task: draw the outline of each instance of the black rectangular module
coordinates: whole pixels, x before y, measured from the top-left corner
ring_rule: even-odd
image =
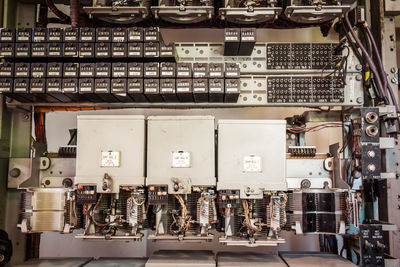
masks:
[[[157,27],[149,27],[144,29],[144,42],[159,42],[160,40],[159,28]]]
[[[209,76],[209,74],[208,63],[193,63],[193,69],[192,74],[193,72],[193,78],[208,78]]]
[[[144,58],[158,58],[159,56],[159,43],[153,42],[147,42],[145,43],[144,44]]]
[[[131,42],[127,44],[128,46],[128,57],[131,58],[141,58],[144,56],[144,52],[143,43],[135,42]]]
[[[30,76],[30,63],[18,62],[16,64],[15,62],[15,67],[14,76],[17,78],[29,78]]]
[[[95,63],[80,63],[79,68],[79,77],[82,78],[94,78],[95,76]]]
[[[224,102],[224,79],[209,79],[209,102]]]
[[[31,55],[31,44],[29,43],[16,43],[15,46],[15,58],[29,58]]]
[[[95,28],[91,28],[85,27],[84,28],[80,28],[79,42],[95,42],[96,37],[96,33]]]
[[[116,98],[121,102],[129,103],[133,101],[127,93],[127,79],[125,78],[114,78],[112,79],[111,80],[111,91],[115,98]]]
[[[43,58],[47,56],[47,48],[48,44],[46,43],[32,43],[31,46],[31,57],[34,58]]]
[[[42,43],[47,42],[47,28],[35,28],[33,29],[32,38],[32,42],[37,43]]]
[[[143,81],[143,79],[139,79],[133,78],[127,80],[127,92],[130,97],[136,102],[146,102],[148,101],[144,94]]]
[[[197,103],[204,102],[208,102],[208,94],[209,96],[208,89],[208,79],[202,78],[204,79],[193,79],[193,93],[194,101]]]
[[[4,95],[9,97],[12,96],[13,80],[12,78],[0,78],[0,93]],[[21,98],[23,99],[22,96]],[[16,100],[18,100],[17,98]],[[18,99],[18,96],[17,97]]]
[[[63,56],[63,47],[62,43],[49,43],[47,47],[47,56],[50,57],[55,57],[59,58]]]
[[[15,44],[13,43],[0,43],[0,57],[9,58],[14,58],[15,54]]]
[[[0,28],[0,42],[7,42],[14,43],[15,41],[15,29],[11,28]]]
[[[47,64],[45,63],[38,62],[34,62],[32,63],[31,64],[31,77],[34,78],[45,78],[47,75]]]
[[[236,56],[238,52],[240,43],[240,29],[238,28],[225,28],[224,35],[224,56]]]
[[[64,63],[63,66],[63,77],[66,78],[78,78],[79,76],[79,67],[80,69],[79,63],[74,63],[70,62],[72,63]]]
[[[11,94],[12,93],[13,83],[13,79],[11,78],[0,78],[0,93],[7,95]]]
[[[127,28],[119,27],[114,27],[116,28],[112,28],[112,42],[127,42],[128,39],[127,34]]]
[[[68,42],[63,44],[63,56],[66,58],[74,58],[79,56],[79,44],[77,43],[72,42]]]
[[[103,100],[96,94],[95,93],[95,80],[92,78],[80,78],[78,82],[79,82],[79,87],[78,89],[80,94],[86,99],[91,102],[103,102]]]
[[[112,38],[112,28],[106,27],[99,27],[101,28],[96,28],[96,42],[111,42]]]
[[[191,78],[192,76],[192,64],[190,63],[177,63],[176,66],[176,77],[179,78]]]
[[[159,63],[157,62],[150,62],[148,63],[144,63],[144,78],[158,78],[160,75],[160,70]]]
[[[69,27],[64,29],[63,38],[63,42],[66,43],[72,43],[79,42],[79,28],[73,28]]]
[[[238,63],[233,63],[233,62],[231,63],[225,63],[225,78],[240,78],[240,67]]]
[[[33,96],[29,94],[30,81],[29,78],[18,78],[14,80],[13,92],[14,94],[18,94],[20,96],[17,100],[21,102],[33,102],[34,100]]]
[[[48,28],[47,31],[47,41],[50,42],[63,42],[63,29],[61,28]]]
[[[240,79],[225,79],[225,95],[224,102],[231,103],[236,103],[238,100],[240,93]]]
[[[236,208],[240,205],[240,191],[238,190],[221,190],[219,191],[218,192],[218,197],[217,202],[219,207],[227,208],[228,207]]]
[[[81,186],[76,192],[76,200],[77,204],[94,204],[98,201],[97,200],[96,186]]]
[[[14,63],[10,62],[0,62],[0,78],[10,78],[14,77]]]
[[[111,44],[109,43],[104,42],[100,42],[95,44],[95,57],[98,58],[107,58],[111,57]]]
[[[32,78],[30,81],[30,94],[34,97],[35,101],[33,102],[40,102],[44,101],[45,102],[49,102],[53,103],[60,102],[59,100],[55,98],[50,95],[46,94],[46,79],[44,78]]]
[[[144,64],[142,63],[135,62],[132,62],[128,63],[128,78],[143,78],[144,72]]]
[[[128,42],[143,42],[144,38],[144,29],[139,27],[129,27],[127,31],[128,31]]]
[[[110,79],[106,79],[98,78],[96,79],[95,80],[95,92],[103,101],[108,102],[118,102],[118,101],[111,93],[111,81]]]
[[[176,77],[176,63],[172,62],[161,62],[160,65],[160,77],[163,78],[172,78]]]
[[[121,62],[114,62],[116,63],[112,63],[112,77],[115,78],[126,78],[127,76],[128,66],[127,68],[127,63]]]
[[[149,102],[163,102],[163,99],[160,94],[159,79],[144,79],[144,93]]]
[[[385,266],[385,249],[387,248],[384,242],[384,233],[382,228],[382,224],[360,224],[360,237],[358,246],[360,247],[361,256],[361,260],[362,264],[359,266],[368,267],[380,267],[389,266],[386,264]]]
[[[111,54],[112,58],[126,58],[128,54],[127,47],[127,43],[112,43],[112,45]]]
[[[240,56],[250,56],[252,53],[255,45],[256,39],[256,28],[241,28],[240,31],[241,31],[240,42],[238,53],[237,55]]]
[[[176,94],[176,80],[174,79],[160,79],[160,93],[165,102],[178,102],[178,98]]]
[[[180,102],[192,102],[194,101],[193,94],[192,79],[176,79],[176,90],[177,96]]]
[[[63,78],[62,81],[62,90],[63,94],[69,98],[73,101],[77,101],[78,102],[82,100],[83,98],[79,93],[78,87],[79,87],[78,79],[76,78]]]
[[[32,28],[18,28],[17,27],[16,32],[15,42],[28,42],[28,43],[32,41]]]
[[[71,102],[71,99],[62,93],[62,79],[60,78],[47,78],[46,83],[46,93],[51,96],[62,102],[66,103]]]
[[[168,187],[166,186],[150,186],[148,192],[148,203],[153,207],[153,211],[158,207],[154,206],[156,205],[168,204]]]
[[[61,78],[63,74],[63,65],[62,63],[54,62],[51,62],[47,63],[47,72],[46,76],[49,78]]]
[[[160,57],[163,58],[175,58],[175,44],[171,42],[171,43],[160,42]]]
[[[90,43],[86,42],[87,43],[79,43],[79,57],[84,58],[93,58],[94,56],[94,43]]]
[[[95,78],[110,78],[111,76],[111,63],[107,62],[98,62],[96,63],[95,64]]]
[[[224,78],[224,64],[222,63],[209,63],[209,67],[208,65],[209,71],[209,77],[212,78]]]

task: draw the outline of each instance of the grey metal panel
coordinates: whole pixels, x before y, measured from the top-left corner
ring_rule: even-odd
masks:
[[[102,267],[110,266],[115,267],[145,267],[147,260],[146,258],[101,258],[97,260],[94,260],[85,265],[85,267],[91,266]]]
[[[239,253],[224,252],[217,254],[217,267],[245,267],[249,266],[256,267],[286,267],[286,265],[279,257],[279,256],[268,253],[253,253],[249,252],[243,253]]]
[[[145,266],[148,267],[166,267],[173,266],[196,267],[215,267],[216,263],[214,255],[211,251],[177,251],[173,250],[169,251],[165,250],[166,251],[157,251],[150,257]]]
[[[237,189],[241,190],[241,198],[243,191],[248,191],[255,190],[250,195],[256,195],[257,191],[272,190],[287,190],[286,177],[286,121],[280,120],[218,120],[218,179],[217,190],[230,189]],[[254,168],[246,162],[253,159]]]
[[[77,161],[76,165],[77,167],[75,184],[92,184],[97,185],[98,192],[103,192],[102,183],[104,175],[106,172],[112,179],[113,184],[112,189],[109,193],[115,193],[119,192],[119,186],[130,185],[135,186],[142,186],[144,183],[144,164],[145,142],[145,123],[144,116],[124,115],[94,115],[90,116],[78,116]],[[118,163],[114,166],[105,166],[102,162],[103,153],[110,151],[118,153]]]
[[[86,265],[84,264],[90,261],[90,258],[70,258],[66,259],[60,258],[58,259],[40,259],[30,260],[24,263],[17,265],[13,265],[16,267],[26,267],[30,266],[43,267],[78,267]]]
[[[324,253],[312,252],[280,252],[279,254],[282,259],[291,267],[308,267],[319,266],[324,265],[322,266],[337,267],[346,267],[357,266],[346,259],[335,254]]]
[[[170,184],[172,178],[184,179],[188,179],[189,185],[212,186],[216,185],[215,172],[215,152],[214,117],[210,116],[149,116],[148,121],[147,176],[147,185]],[[172,158],[174,153],[181,151],[190,154],[189,166],[183,167],[178,167],[174,166]]]

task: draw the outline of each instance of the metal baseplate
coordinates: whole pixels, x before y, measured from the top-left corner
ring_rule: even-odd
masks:
[[[211,241],[214,239],[214,235],[210,234],[206,235],[184,235],[186,236],[180,235],[156,235],[152,234],[148,236],[149,241],[150,240],[157,241],[186,241],[190,242],[207,241]]]
[[[91,240],[96,240],[100,241],[105,240],[124,241],[142,241],[142,239],[144,235],[140,233],[136,234],[138,235],[117,236],[107,235],[101,235],[103,236],[97,235],[89,235],[79,234],[74,237],[78,239]]]
[[[286,242],[283,238],[276,238],[257,237],[256,239],[252,240],[233,237],[222,237],[218,239],[220,243],[230,246],[235,246],[256,247],[273,247],[277,246]]]

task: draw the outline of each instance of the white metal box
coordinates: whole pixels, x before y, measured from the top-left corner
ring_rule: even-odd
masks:
[[[270,253],[254,253],[250,252],[242,253],[222,252],[217,254],[217,267],[243,267],[247,266],[256,267],[286,267],[287,265],[280,259],[278,255],[274,255]]]
[[[150,116],[148,120],[147,175],[147,185],[168,185],[168,189],[169,193],[190,193],[191,186],[216,186],[215,171],[215,132],[214,117],[210,116]],[[179,185],[179,190],[173,190],[175,184]]]
[[[219,120],[218,125],[218,177],[217,190],[240,190],[240,198],[261,198],[264,191],[270,191],[287,190],[286,175],[286,121],[282,120]]]
[[[97,185],[97,192],[118,193],[120,186],[144,186],[145,144],[145,120],[144,116],[127,115],[84,115],[78,117],[77,127],[78,131],[77,141],[76,184],[91,185]],[[103,190],[103,180],[106,173],[111,179],[111,190]]]
[[[167,250],[163,251],[157,251],[150,257],[145,266],[148,267],[176,267],[180,266],[185,267],[215,267],[216,263],[214,254],[210,251],[201,251],[197,250],[189,251],[180,251],[172,250],[168,251]]]

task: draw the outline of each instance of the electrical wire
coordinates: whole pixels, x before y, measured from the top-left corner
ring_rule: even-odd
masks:
[[[344,16],[348,29],[350,30],[350,34],[351,34],[357,45],[359,47],[363,53],[368,64],[374,75],[374,78],[376,81],[378,89],[383,97],[385,104],[388,104],[388,100],[387,95],[386,88],[383,88],[383,84],[382,83],[381,78],[378,72],[375,64],[372,59],[368,54],[366,48],[362,45],[361,41],[353,29],[349,19],[348,11]]]
[[[303,124],[302,126],[293,126],[289,128],[286,130],[292,133],[298,133],[313,132],[328,128],[333,128],[342,127],[342,123],[336,122],[331,122],[329,123],[323,123],[315,126],[309,127],[305,127],[307,126]]]
[[[364,28],[372,44],[373,49],[375,57],[376,58],[378,62],[378,66],[380,69],[381,76],[384,82],[385,87],[389,92],[392,102],[392,103],[395,107],[397,115],[398,114],[399,110],[397,103],[396,97],[394,95],[393,91],[388,82],[386,72],[385,72],[382,60],[380,56],[378,48],[371,31],[367,24],[363,24],[363,28]]]
[[[101,223],[97,221],[96,222],[95,216],[95,212],[98,206],[101,202],[103,197],[103,194],[100,194],[100,196],[98,200],[93,209],[92,213],[91,218],[94,224],[98,226],[103,227],[110,225],[110,222],[105,223]]]

